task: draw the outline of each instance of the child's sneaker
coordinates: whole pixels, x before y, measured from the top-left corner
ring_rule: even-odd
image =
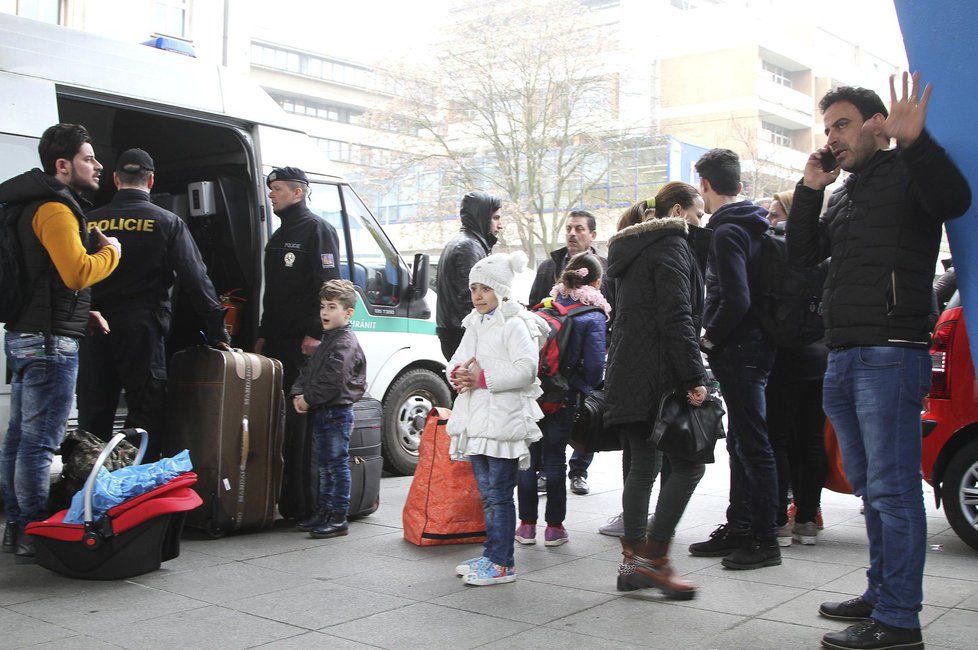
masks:
[[[461,562],[456,568],[456,575],[462,577],[473,571],[476,566],[483,560],[488,560],[483,556],[474,558]]]
[[[793,528],[793,539],[804,545],[815,545],[817,540],[818,530],[816,522],[796,522]]]
[[[517,529],[515,533],[515,540],[521,544],[526,545],[534,545],[536,542],[535,538],[536,532],[536,524],[522,523]]]
[[[792,523],[787,523],[782,526],[779,526],[776,530],[776,535],[779,546],[784,547],[792,546]]]
[[[462,578],[466,584],[477,586],[486,586],[498,584],[510,583],[515,581],[516,577],[515,567],[505,567],[494,563],[490,561],[487,561],[476,565],[472,571]]]
[[[544,545],[550,547],[559,546],[569,541],[568,533],[563,526],[550,526],[548,525],[545,530],[545,540]]]

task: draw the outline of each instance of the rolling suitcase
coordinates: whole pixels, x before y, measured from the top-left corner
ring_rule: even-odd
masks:
[[[354,428],[351,434],[350,447],[351,493],[349,517],[361,517],[373,513],[379,506],[380,482],[383,466],[381,454],[381,429],[383,414],[381,402],[366,396],[354,405]],[[296,432],[291,430],[288,435],[292,438],[287,445],[285,474],[282,492],[279,502],[279,510],[283,517],[298,519],[306,517],[316,509],[318,498],[318,467],[313,447],[311,417],[297,418]]]
[[[282,365],[278,360],[239,351],[222,351],[202,346],[187,349],[172,356],[169,372],[167,420],[167,448],[170,452],[188,449],[199,480],[194,488],[204,501],[203,506],[188,514],[187,525],[204,530],[216,537],[232,531],[265,528],[273,526],[283,469],[284,401],[282,386]]]

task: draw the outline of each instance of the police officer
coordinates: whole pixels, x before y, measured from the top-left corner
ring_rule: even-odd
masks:
[[[322,330],[319,314],[319,290],[325,281],[340,278],[339,241],[335,229],[323,219],[313,214],[306,204],[309,189],[308,178],[302,170],[294,167],[275,168],[267,177],[270,198],[274,212],[281,220],[281,226],[272,236],[265,247],[264,270],[265,284],[262,321],[255,347],[256,352],[280,360],[283,365],[283,388],[288,392],[306,356],[311,355],[320,342]]]
[[[129,149],[119,156],[113,178],[118,190],[110,203],[87,214],[89,230],[97,228],[124,243],[127,253],[126,259],[110,277],[92,288],[92,308],[103,316],[101,329],[85,339],[81,349],[78,388],[79,426],[107,440],[111,435],[120,389],[124,389],[128,411],[126,427],[144,427],[150,434],[152,454],[160,449],[161,420],[164,406],[166,370],[164,341],[170,326],[170,289],[176,277],[202,322],[208,343],[227,349],[228,337],[223,325],[224,314],[197,247],[184,223],[178,216],[150,202],[149,193],[154,183],[154,162],[148,153],[140,149]]]

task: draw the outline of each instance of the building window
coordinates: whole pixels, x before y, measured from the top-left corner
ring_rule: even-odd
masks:
[[[773,83],[789,88],[793,88],[793,82],[791,76],[791,72],[781,67],[767,61],[762,61],[762,70],[767,74]]]
[[[300,74],[352,86],[391,93],[392,82],[384,77],[367,68],[329,59],[311,54],[292,51],[269,45],[252,43],[252,63],[296,74]]]
[[[190,0],[155,0],[154,29],[157,34],[184,38],[189,38],[189,26]]]
[[[17,15],[31,19],[52,24],[62,24],[62,16],[63,0],[17,0],[16,9]]]
[[[762,120],[761,125],[761,131],[760,135],[762,139],[782,147],[791,147],[792,141],[791,132],[783,127]]]
[[[355,123],[363,111],[329,104],[305,98],[296,98],[273,95],[273,97],[286,112],[314,117],[336,122],[349,123]]]

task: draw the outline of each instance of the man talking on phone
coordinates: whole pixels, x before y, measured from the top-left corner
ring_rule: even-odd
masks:
[[[825,341],[830,351],[824,383],[824,410],[837,431],[848,481],[863,501],[870,552],[869,582],[863,596],[839,603],[822,603],[819,614],[827,618],[856,622],[850,628],[824,635],[821,645],[828,648],[923,648],[919,619],[927,527],[921,485],[921,403],[931,383],[930,334],[931,288],[944,221],[962,215],[970,206],[972,191],[956,166],[923,127],[932,88],[920,89],[919,72],[912,75],[912,91],[908,92],[908,75],[904,72],[899,100],[894,77],[890,77],[891,103],[889,112],[874,91],[844,86],[827,92],[820,103],[828,143],[810,156],[795,192],[786,232],[789,257],[811,267],[831,256],[823,299]],[[824,189],[838,177],[841,169],[851,174],[830,198],[825,214],[820,218]],[[838,165],[826,164],[822,162],[832,153]]]

